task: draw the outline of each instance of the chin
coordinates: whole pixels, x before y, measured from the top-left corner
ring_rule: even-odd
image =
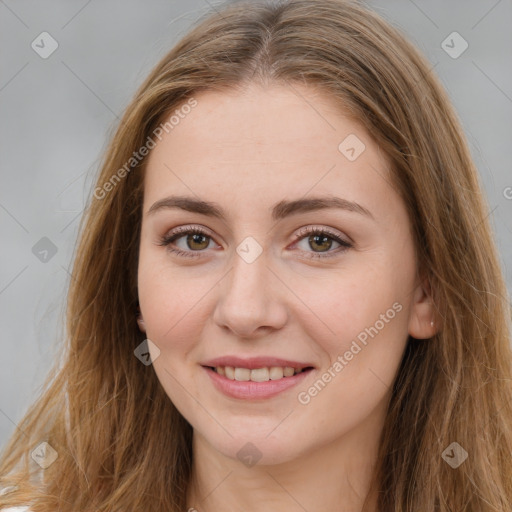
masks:
[[[270,430],[256,431],[246,430],[245,433],[235,434],[231,438],[227,435],[222,436],[222,439],[214,438],[212,439],[207,436],[202,435],[213,448],[227,457],[240,462],[248,467],[255,465],[275,465],[285,463],[296,459],[301,453],[296,449],[299,445],[299,440],[288,434],[285,436],[282,435],[266,436]]]

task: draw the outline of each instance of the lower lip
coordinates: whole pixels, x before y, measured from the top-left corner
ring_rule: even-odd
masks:
[[[273,397],[291,388],[304,380],[311,370],[305,370],[290,377],[286,377],[276,380],[271,380],[263,382],[243,381],[231,380],[224,376],[220,375],[209,367],[203,367],[211,378],[216,388],[227,396],[240,399],[264,399]]]

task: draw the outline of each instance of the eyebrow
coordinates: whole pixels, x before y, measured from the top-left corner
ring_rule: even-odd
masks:
[[[331,208],[336,208],[361,214],[375,220],[371,212],[360,204],[338,197],[327,196],[325,197],[317,197],[305,198],[289,201],[284,200],[277,203],[272,207],[272,220],[277,221],[295,214]],[[216,203],[200,200],[190,196],[170,196],[155,202],[146,213],[149,215],[161,210],[177,208],[183,210],[216,218],[226,222],[226,216],[221,207]]]

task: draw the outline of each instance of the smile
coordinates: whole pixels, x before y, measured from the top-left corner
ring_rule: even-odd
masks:
[[[303,380],[315,368],[310,365],[273,358],[261,358],[243,359],[232,357],[212,360],[201,365],[207,374],[216,389],[228,397],[249,400],[267,399],[275,396],[293,387]]]
[[[266,367],[254,369],[226,366],[219,366],[212,369],[217,373],[231,380],[241,381],[264,382],[271,380],[277,380],[290,377],[303,371],[301,368],[285,367]]]

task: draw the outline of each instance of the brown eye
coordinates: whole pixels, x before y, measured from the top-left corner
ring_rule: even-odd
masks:
[[[330,231],[325,228],[320,228],[308,226],[300,231],[296,236],[299,241],[295,243],[306,253],[308,258],[326,258],[338,255],[347,251],[348,249],[353,247],[352,243],[344,239],[339,235]],[[338,246],[334,248],[336,250],[329,250],[333,247],[333,243],[338,244]],[[304,242],[306,243],[301,247],[298,245]]]
[[[162,238],[158,245],[166,246],[169,251],[180,256],[192,257],[196,257],[207,248],[212,241],[212,237],[205,231],[198,227],[180,227]],[[182,239],[181,246],[179,244]]]
[[[209,237],[203,234],[197,233],[193,233],[195,234],[190,234],[186,236],[186,243],[188,247],[193,250],[201,250],[207,248],[209,244]],[[206,244],[205,242],[206,239]]]
[[[311,235],[308,239],[311,248],[315,249],[318,248],[320,252],[324,252],[329,250],[332,246],[332,239],[329,237],[324,235],[320,235],[314,234],[316,235]]]

